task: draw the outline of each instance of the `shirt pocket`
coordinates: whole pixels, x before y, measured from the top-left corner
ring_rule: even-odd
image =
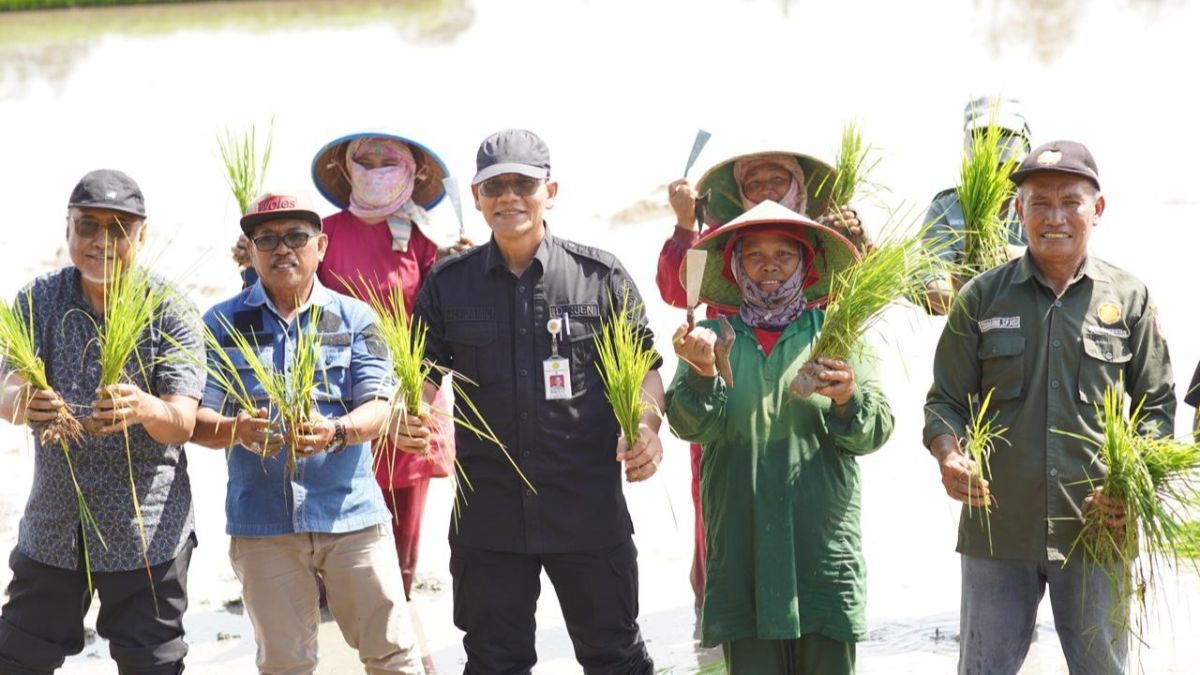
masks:
[[[501,379],[504,373],[504,368],[509,366],[510,359],[501,357],[500,353],[497,327],[493,322],[471,321],[446,323],[446,339],[453,351],[453,370],[467,380],[481,387],[495,383]]]
[[[598,356],[595,340],[600,333],[600,319],[591,317],[571,317],[570,322],[570,334],[563,337],[561,355],[570,361],[573,397],[577,397],[587,391],[590,386],[599,386]]]
[[[353,383],[351,371],[351,347],[326,347],[321,350],[321,367],[316,374],[314,398],[317,402],[327,402],[331,401],[346,402],[351,402],[353,398]]]
[[[977,355],[981,370],[981,392],[985,397],[990,391],[994,400],[1009,400],[1021,398],[1025,375],[1025,361],[1024,356],[1026,340],[1024,335],[1013,333],[983,333]]]
[[[1106,389],[1110,386],[1116,387],[1127,362],[1131,361],[1132,353],[1127,339],[1115,336],[1085,333],[1082,339],[1084,356],[1080,360],[1078,376],[1078,398],[1080,403],[1090,405],[1102,400]]]

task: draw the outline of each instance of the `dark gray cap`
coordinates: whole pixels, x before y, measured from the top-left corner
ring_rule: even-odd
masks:
[[[1046,143],[1033,150],[1010,176],[1010,180],[1015,184],[1019,185],[1032,174],[1042,172],[1055,172],[1079,175],[1087,179],[1100,189],[1100,183],[1096,163],[1091,153],[1082,143],[1066,140],[1059,140]]]
[[[544,141],[531,131],[516,129],[506,129],[493,134],[482,142],[477,153],[477,172],[472,180],[472,185],[478,184],[492,177],[508,173],[514,173],[537,179],[547,179],[550,174],[550,157],[548,148]]]
[[[100,169],[88,173],[81,179],[72,192],[68,203],[68,207],[97,208],[111,210],[133,215],[142,218],[146,217],[143,194],[135,181],[123,172],[109,169]]]

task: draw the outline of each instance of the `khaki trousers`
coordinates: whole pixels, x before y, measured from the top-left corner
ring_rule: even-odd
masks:
[[[347,643],[357,651],[368,675],[390,673],[421,675],[423,671],[415,643],[391,528],[386,523],[343,534],[303,533],[263,537],[231,537],[230,560],[243,586],[243,601],[256,634],[258,671],[265,675],[312,675],[318,662],[318,577],[324,582],[329,607]]]

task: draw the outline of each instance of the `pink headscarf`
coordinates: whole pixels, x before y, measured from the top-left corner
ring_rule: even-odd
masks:
[[[399,212],[411,198],[415,185],[416,162],[411,150],[406,144],[394,139],[375,137],[362,137],[351,140],[346,151],[345,164],[351,189],[349,209],[353,214],[364,220],[377,222]],[[368,154],[377,154],[394,161],[396,165],[369,169],[357,163],[355,157]]]
[[[758,204],[750,200],[742,193],[742,186],[746,176],[751,170],[764,165],[776,165],[792,174],[793,180],[786,194],[777,202],[789,209],[802,214],[806,212],[807,200],[806,178],[803,169],[795,156],[782,153],[770,153],[757,155],[736,160],[734,164],[734,178],[739,190],[743,208],[748,210]]]

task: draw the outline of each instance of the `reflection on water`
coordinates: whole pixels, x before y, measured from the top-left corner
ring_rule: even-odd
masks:
[[[0,80],[6,84],[0,95],[19,94],[23,86],[34,77],[54,83],[64,80],[98,40],[110,35],[153,37],[180,31],[212,31],[225,30],[272,32],[318,28],[325,29],[342,28],[371,23],[391,26],[408,43],[448,44],[469,27],[475,16],[469,0],[405,0],[401,2],[373,0],[287,0],[276,2],[221,2],[5,13],[0,14]]]

